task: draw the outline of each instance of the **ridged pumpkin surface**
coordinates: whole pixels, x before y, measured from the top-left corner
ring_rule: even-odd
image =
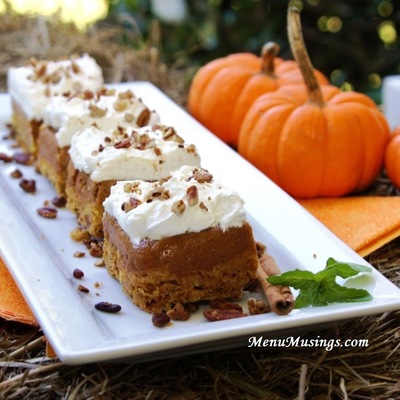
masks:
[[[237,151],[291,195],[298,198],[329,197],[340,196],[366,189],[376,177],[382,166],[385,150],[389,139],[390,131],[385,118],[370,98],[362,94],[353,92],[339,92],[333,89],[324,98],[326,103],[323,107],[307,102],[300,102],[293,97],[278,93],[264,95],[258,98],[248,112],[242,126]]]
[[[271,92],[284,85],[296,83],[303,84],[303,78],[296,62],[283,60],[274,56],[277,50],[271,47],[264,47],[262,56],[258,57],[250,53],[238,53],[214,60],[199,69],[192,81],[188,98],[188,110],[196,119],[226,143],[236,146],[242,122],[247,111],[256,98],[263,94]],[[321,72],[316,71],[317,78],[321,84],[327,84],[328,80]],[[267,62],[265,57],[269,57]]]

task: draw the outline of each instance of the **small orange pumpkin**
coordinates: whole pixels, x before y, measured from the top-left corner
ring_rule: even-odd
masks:
[[[391,181],[396,187],[400,189],[400,125],[393,130],[391,138],[389,143],[386,149],[385,158],[385,166],[386,172]]]
[[[257,98],[246,115],[241,128],[237,151],[291,195],[298,198],[333,197],[364,190],[371,184],[382,168],[385,150],[390,136],[390,130],[386,119],[371,99],[365,95],[355,92],[342,92],[337,88],[330,86],[321,87],[315,77],[311,62],[306,51],[301,31],[299,11],[290,7],[288,14],[288,34],[292,52],[302,71],[306,85],[307,97],[297,89],[286,87],[277,92],[263,95]]]
[[[296,62],[292,60],[286,61],[277,57],[279,46],[271,42],[264,45],[260,57],[250,53],[237,53],[213,60],[198,70],[193,79],[190,88],[188,98],[188,110],[196,119],[226,143],[236,146],[242,122],[247,110],[256,98],[265,93],[274,91],[282,85],[297,83],[303,83],[303,78]],[[321,72],[316,71],[317,78],[321,84],[329,84],[327,79]]]

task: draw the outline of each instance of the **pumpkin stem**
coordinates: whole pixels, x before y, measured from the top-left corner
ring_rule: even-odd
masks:
[[[314,68],[312,64],[305,45],[300,20],[300,11],[294,7],[289,7],[287,19],[288,31],[288,36],[291,50],[296,61],[301,71],[307,90],[309,102],[318,106],[324,107],[325,103],[319,83],[314,72]]]
[[[268,76],[274,77],[275,75],[275,70],[274,61],[280,50],[280,46],[277,44],[273,42],[267,42],[262,48],[261,53],[261,57],[262,61],[261,70],[262,73]]]

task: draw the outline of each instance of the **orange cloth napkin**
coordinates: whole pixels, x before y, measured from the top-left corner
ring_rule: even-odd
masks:
[[[35,326],[39,325],[38,324],[36,319],[20,292],[2,259],[0,257],[0,317],[12,321],[16,321]]]
[[[364,257],[400,235],[400,197],[393,196],[386,197],[362,196],[358,197],[326,198],[322,198],[302,200],[297,201],[304,207],[337,236],[360,255]]]

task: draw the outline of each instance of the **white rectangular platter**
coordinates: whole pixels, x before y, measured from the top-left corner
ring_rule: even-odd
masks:
[[[375,270],[369,279],[364,279],[363,286],[374,296],[371,302],[338,304],[294,310],[288,316],[278,316],[272,313],[219,322],[207,322],[200,309],[186,322],[175,322],[170,326],[161,329],[153,326],[150,315],[137,308],[122,292],[119,283],[108,275],[106,269],[94,265],[97,259],[89,255],[85,246],[72,240],[69,233],[76,227],[76,219],[68,210],[60,209],[56,219],[50,220],[38,216],[36,210],[57,195],[50,184],[31,167],[2,162],[0,166],[0,253],[45,333],[61,360],[69,365],[118,359],[145,360],[236,346],[246,346],[251,336],[276,336],[294,332],[304,332],[312,327],[400,308],[400,290]],[[253,227],[256,239],[264,243],[283,271],[299,268],[315,271],[323,269],[329,256],[341,261],[366,264],[365,260],[361,258],[336,237],[289,196],[234,151],[209,132],[153,85],[147,82],[113,85],[122,89],[130,88],[152,108],[158,111],[164,124],[171,124],[185,140],[196,145],[202,158],[202,165],[225,185],[234,188],[244,198],[249,220]],[[6,125],[10,120],[11,113],[9,96],[3,93],[0,97],[0,152],[10,153],[12,142],[3,138],[8,134]],[[17,166],[26,178],[36,180],[37,190],[35,194],[26,193],[19,186],[19,180],[9,176]],[[101,313],[93,305],[101,300],[122,305],[121,313],[113,314]],[[81,269],[85,275],[81,280],[74,279],[72,273],[75,268]],[[76,289],[79,284],[86,286],[90,293],[82,293]],[[76,251],[85,251],[85,257],[77,258],[73,256]]]

